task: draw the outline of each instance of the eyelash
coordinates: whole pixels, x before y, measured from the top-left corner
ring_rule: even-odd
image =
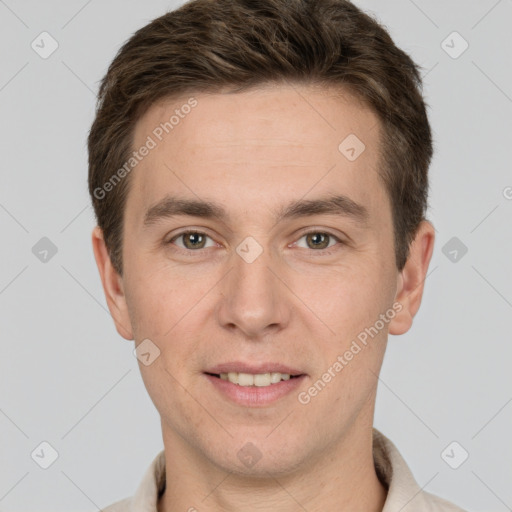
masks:
[[[331,238],[338,242],[338,245],[343,245],[344,243],[340,238],[333,234],[327,231],[317,230],[312,230],[301,234],[299,240],[308,235],[313,234],[319,234],[326,235]],[[181,237],[188,234],[199,234],[207,237],[213,240],[210,236],[203,232],[198,230],[190,229],[174,235],[171,239],[166,242],[166,245],[170,245],[176,240]],[[339,249],[335,249],[331,248],[320,249],[320,250],[311,249],[311,251],[315,253],[319,253],[319,256],[329,256]],[[180,247],[176,247],[179,251],[188,255],[193,256],[193,253],[201,253],[209,248],[196,250],[184,249]]]

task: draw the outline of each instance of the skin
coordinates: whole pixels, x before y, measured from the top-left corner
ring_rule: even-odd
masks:
[[[238,94],[194,94],[199,104],[133,169],[125,213],[122,277],[113,270],[99,227],[92,234],[93,249],[110,311],[120,335],[137,343],[149,337],[162,353],[149,367],[139,363],[145,386],[160,415],[166,460],[166,491],[158,504],[158,511],[245,511],[268,510],[285,512],[298,510],[381,511],[387,491],[377,478],[372,457],[372,430],[377,383],[389,333],[397,335],[407,332],[419,307],[434,242],[434,228],[426,220],[420,225],[405,268],[399,273],[395,265],[391,204],[378,173],[381,126],[377,116],[348,93],[310,86],[266,85]],[[295,392],[265,407],[243,407],[230,402],[211,385],[202,372],[214,365],[235,360],[251,362],[276,361],[297,368],[307,375],[299,391],[307,391],[350,346],[352,341],[398,301],[403,309],[306,405],[300,403]],[[321,214],[276,223],[273,210],[294,200],[318,198],[336,191],[367,207],[369,216],[364,225],[349,217]],[[145,229],[143,225],[144,212],[168,193],[186,198],[220,202],[231,216],[227,222],[187,216],[164,219]],[[152,131],[186,101],[189,96],[154,104],[135,126],[134,148],[140,147]],[[355,161],[349,161],[337,148],[349,134],[356,134],[367,148]],[[249,235],[264,249],[254,262],[248,263],[237,254],[236,247]],[[262,458],[251,468],[241,463],[236,453],[250,441],[258,448]],[[204,246],[185,245],[185,236],[168,243],[174,235],[193,227],[208,236]],[[310,232],[335,235],[328,240],[330,255],[323,254],[305,234]]]

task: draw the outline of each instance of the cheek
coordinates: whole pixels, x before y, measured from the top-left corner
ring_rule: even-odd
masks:
[[[379,317],[390,306],[389,302],[393,297],[388,278],[389,272],[384,272],[380,264],[374,259],[365,258],[361,257],[359,262],[322,269],[317,269],[313,272],[294,272],[290,277],[291,288],[303,305],[303,311],[311,316],[312,322],[316,321],[315,330],[323,333],[333,342],[344,344],[350,338],[357,335],[360,330],[374,323]]]
[[[127,275],[137,276],[127,283],[125,290],[126,298],[130,316],[135,330],[135,339],[165,339],[170,336],[181,318],[185,316],[198,300],[197,286],[191,286],[178,277],[167,270],[147,265],[140,265],[139,268],[131,268]]]
[[[197,278],[193,282],[178,276],[178,273],[167,268],[157,269],[153,266],[148,266],[137,274],[138,278],[130,282],[126,290],[127,302],[134,327],[134,335],[138,344],[147,338],[155,344],[159,353],[158,358],[149,366],[139,365],[143,379],[151,396],[175,396],[181,390],[180,383],[185,384],[184,379],[188,370],[198,368],[198,346],[207,328],[206,323],[211,316],[211,311],[204,311],[207,304],[205,297],[212,285],[208,279]]]

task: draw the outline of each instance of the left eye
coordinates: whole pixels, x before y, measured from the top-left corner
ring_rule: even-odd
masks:
[[[328,245],[330,240],[334,242],[340,242],[341,240],[331,234],[318,231],[313,231],[303,235],[299,240],[306,239],[307,248],[311,248],[317,250],[321,250],[326,249],[330,247],[335,244]]]

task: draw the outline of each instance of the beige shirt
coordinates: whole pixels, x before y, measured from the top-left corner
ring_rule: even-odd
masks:
[[[379,478],[388,490],[387,497],[382,512],[465,512],[464,510],[449,502],[439,497],[421,490],[405,461],[391,441],[376,429],[373,428],[373,452],[376,471]],[[165,458],[163,450],[156,457],[146,472],[134,496],[117,502],[103,509],[104,512],[157,512],[157,502],[165,487]]]

